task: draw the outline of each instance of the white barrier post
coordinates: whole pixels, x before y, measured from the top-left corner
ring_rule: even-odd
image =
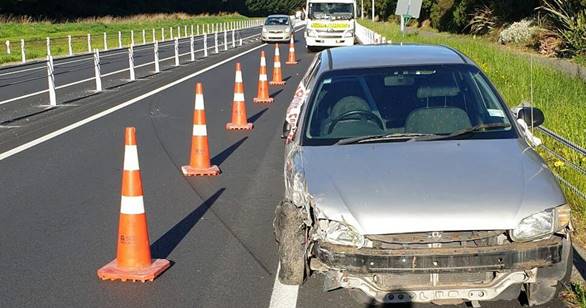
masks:
[[[129,69],[130,76],[130,80],[133,81],[136,79],[135,76],[134,57],[134,47],[131,45],[128,50]]]
[[[171,41],[174,37],[173,32],[173,27],[170,27],[169,30],[170,35],[170,39]]]
[[[52,106],[56,106],[56,101],[55,82],[54,71],[53,58],[50,54],[48,57],[47,55],[47,65],[48,81],[49,101],[49,105]]]
[[[153,27],[152,32],[152,42],[154,45],[154,43],[156,39],[156,31]]]
[[[190,31],[192,37],[193,35],[194,37],[194,26],[192,23]]]
[[[179,66],[179,56],[178,47],[179,41],[178,43],[178,39],[176,36],[174,43],[175,62],[175,66]]]
[[[134,36],[134,32],[132,29],[131,31],[131,44],[129,45],[134,46],[135,44]]]
[[[163,28],[161,28],[161,42],[164,42],[165,40],[165,29]]]
[[[214,35],[215,46],[215,50],[214,50],[216,54],[219,53],[218,44],[218,33],[216,32],[214,33],[215,37]]]
[[[72,43],[72,39],[71,35],[68,35],[68,52],[69,56],[72,56],[73,54]]]
[[[103,34],[103,46],[104,50],[108,50],[108,47],[107,34],[105,31]]]
[[[207,29],[206,33],[210,33],[210,24],[206,24],[207,28]]]
[[[142,31],[142,44],[145,45],[146,43],[146,32],[144,28]]]
[[[235,36],[235,31],[236,30],[232,29],[232,48],[235,48],[236,47]]]
[[[21,44],[21,61],[22,63],[26,63],[26,59],[25,44],[24,39],[21,39],[20,46]]]
[[[207,39],[207,35],[208,34],[204,33],[203,38],[203,43],[204,57],[207,57],[208,55]]]
[[[184,37],[188,37],[187,30],[188,29],[187,25],[184,25]]]
[[[48,37],[46,37],[46,42],[47,56],[51,55],[50,40],[50,38]]]
[[[224,28],[224,51],[227,51],[228,49],[227,36],[227,32]]]
[[[199,25],[200,24],[196,25],[196,35],[199,36],[200,34],[200,29]]]
[[[195,61],[194,43],[194,38],[193,33],[190,37],[190,48],[191,60],[192,62]]]
[[[99,50],[95,48],[94,53],[94,65],[95,73],[96,87],[96,91],[98,92],[102,91],[101,71],[100,66],[100,59]]]
[[[5,41],[6,46],[6,50],[7,54],[11,54],[10,45],[10,41],[8,40]]]
[[[181,27],[179,26],[177,26],[177,37],[180,38],[181,38]]]
[[[158,42],[159,41],[155,40],[154,45],[154,57],[155,73],[159,73],[160,72],[159,57],[159,51]]]
[[[119,30],[118,35],[118,44],[119,46],[117,47],[122,48],[122,34]]]
[[[87,39],[88,53],[91,53],[92,49],[91,46],[92,48],[91,43],[91,35],[89,32],[87,35]]]

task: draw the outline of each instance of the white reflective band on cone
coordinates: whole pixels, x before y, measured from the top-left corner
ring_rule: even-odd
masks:
[[[235,82],[243,83],[241,82],[243,82],[242,75],[241,71],[237,71],[235,77]]]
[[[275,68],[280,68],[281,66],[280,62],[275,62],[274,65]]]
[[[130,171],[139,170],[139,164],[138,159],[137,146],[135,145],[125,145],[124,166],[124,170]]]
[[[266,66],[266,59],[263,57],[261,57],[261,66]]]
[[[207,136],[207,129],[205,124],[194,124],[193,127],[193,136]]]
[[[195,103],[195,110],[204,110],[204,99],[202,94],[196,94]]]
[[[234,93],[234,101],[237,102],[241,102],[245,101],[244,94],[242,93]]]
[[[145,213],[143,200],[143,196],[121,196],[121,208],[120,213],[123,214],[131,214],[129,215],[143,214]]]
[[[262,81],[266,81],[268,80],[267,75],[263,74],[259,76],[259,80]]]

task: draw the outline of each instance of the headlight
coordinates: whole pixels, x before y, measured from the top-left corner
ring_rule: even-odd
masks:
[[[263,27],[262,29],[262,33],[266,33],[269,31],[267,29]]]
[[[570,222],[570,209],[568,205],[563,205],[558,207],[534,214],[523,219],[515,229],[511,230],[510,234],[512,241],[528,241],[547,238],[557,231],[560,231],[566,227],[567,227]]]
[[[346,38],[347,37],[353,37],[354,35],[354,31],[352,30],[348,31],[345,33]]]
[[[306,36],[311,37],[317,36],[317,32],[315,30],[311,29],[307,29],[306,32]]]
[[[372,242],[359,233],[351,227],[343,223],[335,221],[325,220],[319,220],[319,236],[325,241],[333,244],[357,247],[359,248],[366,247],[372,247]]]

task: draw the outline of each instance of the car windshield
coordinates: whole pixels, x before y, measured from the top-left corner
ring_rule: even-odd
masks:
[[[288,25],[289,23],[289,18],[287,17],[268,17],[265,22],[265,25]]]
[[[316,90],[309,105],[304,132],[304,143],[311,145],[325,145],[339,143],[375,142],[417,140],[432,140],[466,138],[478,139],[507,138],[516,137],[502,103],[499,97],[487,79],[476,67],[469,65],[434,65],[426,66],[392,67],[333,71],[324,74],[317,83]]]
[[[352,19],[354,16],[353,10],[354,12],[353,4],[349,3],[310,3],[309,8],[309,19]]]

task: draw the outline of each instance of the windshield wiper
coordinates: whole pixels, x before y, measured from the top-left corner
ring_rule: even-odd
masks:
[[[358,143],[379,142],[405,141],[412,140],[421,137],[429,137],[431,138],[438,135],[433,134],[415,133],[392,133],[394,134],[378,135],[371,135],[355,137],[341,139],[335,144],[339,145],[354,144]]]
[[[498,129],[504,129],[512,127],[509,123],[487,123],[485,124],[480,124],[467,128],[455,131],[449,134],[445,135],[438,135],[427,137],[420,138],[416,138],[415,141],[424,141],[443,140],[450,139],[473,133],[487,130]]]

